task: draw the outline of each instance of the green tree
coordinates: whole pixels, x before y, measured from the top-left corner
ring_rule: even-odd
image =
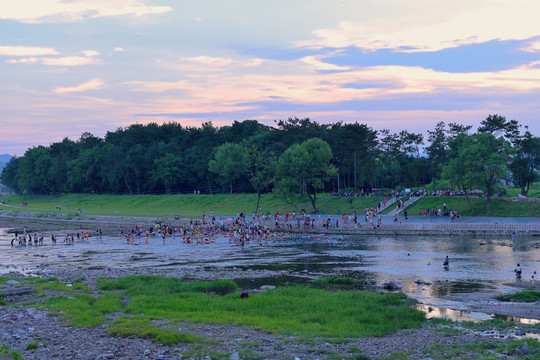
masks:
[[[481,122],[481,126],[477,129],[479,133],[487,133],[491,134],[495,136],[503,135],[507,139],[511,141],[515,138],[519,136],[519,128],[521,125],[515,120],[507,120],[504,116],[495,114],[494,116],[490,114]]]
[[[489,133],[478,133],[464,139],[462,147],[459,149],[457,158],[459,162],[457,166],[461,166],[464,173],[464,182],[468,184],[475,184],[482,188],[485,192],[487,201],[487,213],[491,213],[491,198],[494,192],[495,185],[499,179],[505,178],[508,172],[507,163],[511,153],[511,147],[509,143],[501,137],[497,138],[493,135]]]
[[[223,184],[229,184],[231,195],[233,192],[233,183],[247,173],[248,163],[248,152],[242,145],[229,143],[226,143],[217,148],[214,158],[208,162],[209,171],[218,175]]]
[[[433,172],[433,177],[439,177],[441,174],[443,166],[447,164],[448,160],[447,155],[447,149],[448,145],[446,132],[445,129],[445,123],[441,121],[438,123],[433,131],[428,130],[428,140],[431,144],[425,148],[428,155],[430,165]]]
[[[370,167],[373,163],[374,152],[376,145],[377,132],[373,130],[366,125],[357,123],[343,124],[341,121],[333,124],[328,128],[327,141],[331,145],[334,157],[333,162],[339,170],[338,179],[338,184],[343,184],[343,187],[351,187],[356,191],[359,185],[363,184],[365,179],[371,179]],[[340,187],[338,185],[338,192]]]
[[[248,153],[249,161],[248,174],[250,183],[257,193],[257,200],[256,211],[259,211],[260,200],[262,194],[270,189],[274,181],[274,177],[277,160],[273,154],[269,153],[261,153],[255,143],[249,149]]]
[[[97,146],[81,151],[78,157],[68,162],[68,168],[67,179],[70,192],[92,192],[92,191],[101,193],[103,190],[103,184],[102,165],[103,161],[101,148]]]
[[[540,170],[540,138],[532,135],[526,126],[526,131],[523,136],[516,138],[514,142],[515,155],[513,158],[509,167],[512,172],[514,184],[520,187],[521,194],[527,196],[531,183],[539,179],[538,170]]]
[[[163,185],[167,193],[169,193],[176,187],[183,182],[185,174],[183,159],[179,156],[169,153],[168,153],[154,160],[154,167],[152,176],[152,180]]]
[[[467,169],[462,166],[460,159],[456,157],[449,160],[448,164],[443,167],[442,172],[442,179],[451,181],[452,186],[459,190],[464,192],[467,202],[470,208],[474,214],[475,210],[470,200],[469,194],[475,185],[472,178],[468,177]]]
[[[334,165],[330,163],[333,157],[332,151],[328,143],[319,138],[315,138],[304,141],[302,144],[294,144],[287,149],[279,159],[277,169],[278,185],[278,189],[287,189],[291,191],[303,189],[304,193],[309,197],[314,211],[317,210],[316,202],[317,192],[324,188],[324,183],[329,177],[337,174],[337,170]]]

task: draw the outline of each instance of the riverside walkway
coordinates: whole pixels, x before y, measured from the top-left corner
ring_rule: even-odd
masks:
[[[356,224],[344,224],[341,227],[329,229],[328,233],[356,234],[405,235],[455,235],[478,236],[500,236],[510,238],[514,231],[517,235],[534,236],[540,236],[540,218],[492,217],[462,217],[458,220],[453,221],[447,216],[440,217],[410,216],[406,219],[401,215],[396,223],[392,215],[383,215],[381,224],[377,224],[376,218],[373,222],[360,221]]]

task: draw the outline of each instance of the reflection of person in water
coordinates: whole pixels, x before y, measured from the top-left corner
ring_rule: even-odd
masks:
[[[447,269],[449,268],[449,260],[448,255],[447,255],[443,263],[443,267]]]

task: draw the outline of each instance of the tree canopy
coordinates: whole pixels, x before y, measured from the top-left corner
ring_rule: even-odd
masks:
[[[178,123],[150,124],[135,124],[107,132],[103,139],[85,131],[77,140],[64,139],[49,146],[38,146],[28,149],[23,156],[11,158],[1,175],[2,183],[20,193],[38,194],[81,193],[116,193],[145,194],[176,193],[254,192],[260,194],[272,191],[291,203],[293,194],[303,193],[311,198],[315,210],[317,194],[321,192],[365,192],[375,188],[423,187],[441,178],[450,180],[453,185],[465,191],[478,187],[491,197],[500,180],[512,181],[526,195],[532,182],[537,180],[540,167],[540,139],[515,120],[507,120],[503,115],[487,115],[475,133],[469,125],[440,122],[425,136],[406,130],[395,132],[386,129],[376,131],[364,124],[336,122],[322,125],[307,118],[292,118],[277,121],[271,126],[253,120],[235,121],[229,126],[217,127],[208,121],[199,127],[185,127]]]

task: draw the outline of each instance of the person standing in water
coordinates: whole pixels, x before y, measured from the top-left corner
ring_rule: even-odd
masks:
[[[447,254],[446,257],[443,263],[443,267],[446,269],[450,268],[449,267],[449,258]]]
[[[522,271],[520,264],[518,263],[514,271],[515,271],[517,279],[521,279]]]

